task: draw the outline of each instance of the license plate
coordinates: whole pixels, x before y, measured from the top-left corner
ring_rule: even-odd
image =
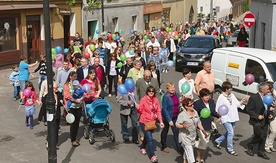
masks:
[[[187,65],[194,66],[198,66],[198,62],[187,62]]]

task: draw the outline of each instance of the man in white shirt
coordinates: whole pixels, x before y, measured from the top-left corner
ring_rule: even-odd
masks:
[[[157,39],[156,40],[154,36],[153,36],[149,39],[151,39],[151,41],[147,43],[146,47],[147,45],[147,49],[151,44],[153,47],[158,47],[159,49],[160,45],[160,44]]]

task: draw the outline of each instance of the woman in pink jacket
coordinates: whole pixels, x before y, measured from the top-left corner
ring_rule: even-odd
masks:
[[[146,145],[148,145],[148,149],[149,155],[151,159],[151,162],[158,162],[157,157],[154,152],[153,139],[152,134],[153,130],[150,130],[146,131],[145,128],[145,123],[148,122],[155,121],[158,119],[160,123],[160,127],[163,128],[164,126],[162,119],[160,105],[158,100],[155,96],[155,92],[156,92],[154,87],[150,85],[150,86],[147,87],[146,94],[140,101],[140,105],[138,110],[137,111],[140,115],[140,125],[141,129],[144,133],[145,137],[141,145],[140,146],[140,152],[145,155],[147,154],[145,149],[146,147]]]

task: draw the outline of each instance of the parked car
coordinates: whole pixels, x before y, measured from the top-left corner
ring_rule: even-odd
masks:
[[[227,44],[226,42],[226,47],[233,47],[237,46],[237,40],[238,34],[240,31],[241,30],[237,30],[233,33],[232,33],[228,40]],[[249,30],[246,30],[246,31],[248,34],[249,36]],[[248,38],[248,42],[249,44],[249,40]],[[248,48],[248,43],[247,46]]]
[[[213,52],[213,56],[211,62],[212,70],[215,74],[215,91],[214,95],[215,99],[220,95],[222,91],[221,86],[224,81],[228,81],[232,83],[233,87],[233,92],[238,99],[242,99],[244,96],[249,95],[249,96],[258,92],[258,83],[265,81],[269,81],[276,82],[276,53],[275,51],[253,48],[227,47],[225,48],[215,49]],[[252,84],[248,85],[245,81],[245,76],[248,74],[252,74],[255,80]]]
[[[176,54],[176,58],[175,69],[177,71],[181,71],[185,67],[202,67],[205,60],[211,60],[213,51],[213,49],[221,47],[222,45],[219,38],[211,35],[203,35],[205,36],[199,35],[192,35],[187,39],[185,43]]]

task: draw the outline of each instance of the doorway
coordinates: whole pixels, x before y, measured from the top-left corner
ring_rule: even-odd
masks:
[[[65,15],[63,16],[64,22],[64,48],[68,48],[70,43],[70,15]]]
[[[40,59],[40,47],[41,43],[40,38],[40,15],[37,15],[33,16],[27,16],[27,23],[26,21],[27,29],[27,52],[28,54],[27,58],[29,63],[33,63],[38,60]]]
[[[93,38],[97,38],[98,37],[95,31],[96,31],[98,22],[99,21],[95,20],[93,21],[88,21],[88,36],[92,36]]]

